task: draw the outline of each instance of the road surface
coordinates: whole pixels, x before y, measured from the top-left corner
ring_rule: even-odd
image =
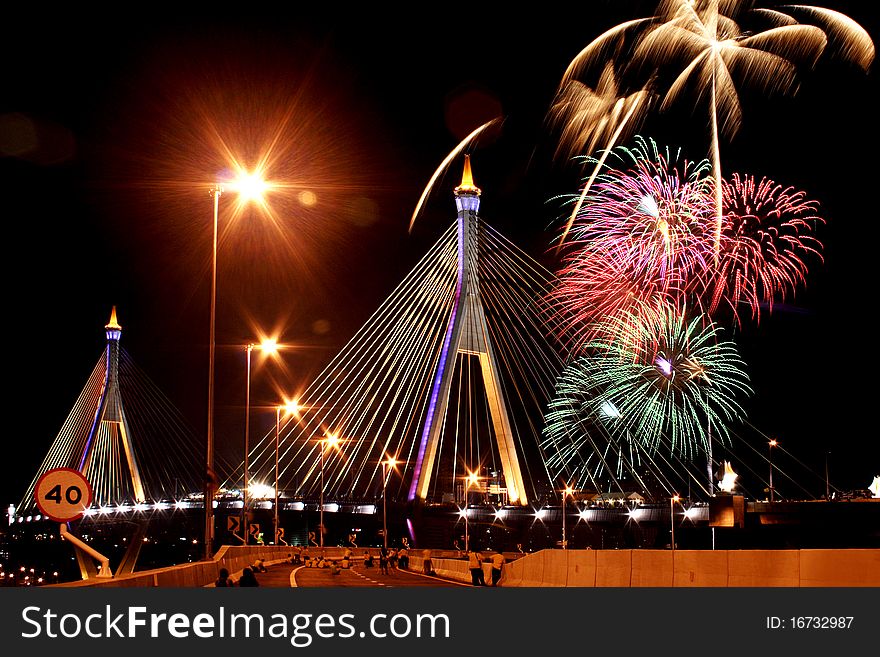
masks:
[[[365,587],[388,588],[411,587],[438,587],[467,586],[460,583],[391,568],[388,575],[381,574],[377,566],[365,569],[362,564],[358,563],[350,569],[340,569],[339,575],[332,575],[329,568],[311,568],[286,564],[277,564],[268,568],[268,572],[256,574],[261,587]]]

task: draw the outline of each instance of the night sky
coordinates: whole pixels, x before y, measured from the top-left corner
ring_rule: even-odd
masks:
[[[651,15],[655,2],[592,0],[575,6],[553,3],[514,17],[506,9],[452,5],[436,8],[428,20],[375,8],[350,12],[335,4],[325,12],[162,13],[154,7],[132,18],[85,9],[72,13],[42,11],[10,16],[1,39],[0,159],[5,237],[5,475],[0,481],[0,503],[18,503],[101,353],[110,308],[117,305],[124,347],[202,434],[205,423],[212,203],[207,191],[224,166],[217,135],[250,165],[263,145],[278,136],[276,172],[292,186],[282,199],[271,198],[275,222],[250,209],[227,226],[218,256],[217,450],[240,459],[245,375],[243,346],[260,328],[293,345],[281,365],[269,362],[254,369],[253,403],[275,404],[279,393],[303,388],[371,313],[453,219],[459,161],[432,195],[412,234],[406,231],[412,211],[435,167],[465,134],[500,113],[506,122],[471,150],[476,184],[483,189],[481,216],[549,267],[556,266],[548,247],[562,212],[554,196],[575,192],[580,168],[552,158],[555,142],[544,116],[569,61],[600,32],[624,20]],[[811,265],[807,288],[777,312],[736,332],[756,394],[744,403],[752,423],[820,472],[829,449],[832,484],[843,489],[866,487],[880,471],[874,366],[878,227],[876,194],[877,75],[825,54],[814,71],[803,71],[796,96],[743,96],[744,125],[733,143],[721,143],[722,167],[797,186],[822,205],[825,262]],[[698,160],[708,154],[708,113],[684,102],[666,114],[651,113],[641,132]],[[877,41],[880,23],[872,2],[824,2],[858,20]],[[253,432],[258,436],[275,421],[272,411],[254,414]],[[804,482],[816,495],[825,490],[819,479]],[[314,193],[315,205],[304,204],[302,192]],[[761,446],[753,430],[737,429]]]

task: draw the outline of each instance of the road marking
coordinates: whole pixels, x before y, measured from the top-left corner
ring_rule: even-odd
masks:
[[[290,582],[290,586],[293,588],[297,588],[298,586],[295,579],[296,574],[300,569],[306,566],[300,566],[293,569],[290,574],[289,578]]]
[[[360,577],[364,579],[380,586],[389,587],[389,585],[379,581],[373,579],[359,572],[352,569],[351,572]]]
[[[447,584],[460,586],[467,587],[473,587],[473,585],[464,583],[449,579],[442,578],[421,573],[415,571],[403,570],[399,572],[404,572],[413,575],[443,582]]]

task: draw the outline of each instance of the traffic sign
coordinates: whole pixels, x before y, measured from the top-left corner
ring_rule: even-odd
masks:
[[[239,516],[227,516],[227,530],[232,533],[236,533],[240,531],[241,527],[241,520]]]
[[[255,523],[249,525],[249,535],[252,536],[256,537],[260,532],[260,525]]]
[[[58,522],[67,522],[79,519],[89,507],[92,501],[93,493],[91,486],[84,476],[77,470],[69,468],[55,468],[44,473],[39,479],[35,488],[35,500],[39,509],[49,518]]]

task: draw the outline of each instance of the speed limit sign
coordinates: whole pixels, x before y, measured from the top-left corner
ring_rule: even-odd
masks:
[[[38,481],[35,490],[36,503],[43,514],[58,522],[67,522],[75,520],[81,517],[86,509],[91,505],[93,493],[90,484],[79,471],[68,468],[56,468],[46,472]]]

